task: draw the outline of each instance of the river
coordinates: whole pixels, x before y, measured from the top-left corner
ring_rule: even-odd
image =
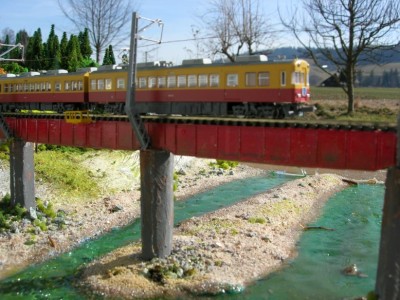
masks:
[[[311,230],[304,233],[299,243],[299,255],[291,261],[280,271],[275,273],[247,288],[243,293],[235,295],[223,295],[213,298],[218,299],[339,299],[364,295],[369,291],[374,289],[376,272],[384,189],[383,185],[361,185],[347,189],[332,197],[325,206],[322,217],[313,225],[329,227],[335,231]],[[123,228],[118,228],[96,239],[86,241],[74,250],[41,264],[33,266],[15,275],[0,282],[0,299],[83,299],[87,298],[74,288],[73,282],[81,267],[87,263],[117,248],[136,240],[140,237],[140,221]],[[200,215],[237,202],[286,182],[291,178],[280,176],[271,176],[243,180],[226,184],[181,202],[175,202],[175,221],[179,222],[187,218]],[[342,268],[354,263],[365,276],[361,277],[346,276],[341,273]]]

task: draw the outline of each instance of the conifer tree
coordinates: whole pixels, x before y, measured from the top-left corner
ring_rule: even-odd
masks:
[[[32,70],[41,70],[45,67],[43,63],[44,55],[44,51],[43,47],[41,30],[39,27],[34,33],[34,34],[29,40],[27,51],[26,55],[27,67]]]
[[[110,61],[109,48],[106,48],[105,53],[103,59],[103,61],[102,65],[109,65],[110,63]]]
[[[79,67],[82,60],[82,54],[81,56],[79,41],[77,36],[72,34],[68,43],[68,48],[67,46],[68,52],[68,68],[67,68],[69,72],[74,72]]]
[[[88,28],[85,28],[84,33],[80,32],[79,35],[80,50],[82,55],[84,59],[89,59],[93,52],[91,47],[90,45],[90,41]]]
[[[59,42],[58,37],[55,33],[54,28],[54,24],[52,24],[48,39],[46,45],[47,70],[48,69],[56,69],[60,68],[61,59],[60,46]]]
[[[60,44],[61,63],[61,68],[66,69],[68,69],[68,40],[66,32],[63,32],[62,38]]]
[[[103,60],[103,65],[112,65],[116,64],[116,62],[112,47],[110,44],[108,48],[106,48],[105,53]]]
[[[109,45],[109,49],[108,47],[109,53],[109,57],[111,64],[114,64],[112,65],[116,64],[115,56],[114,55],[112,45]]]

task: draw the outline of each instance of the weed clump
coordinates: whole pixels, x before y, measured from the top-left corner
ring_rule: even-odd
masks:
[[[216,160],[216,162],[209,163],[211,167],[215,167],[220,168],[224,170],[232,169],[238,166],[239,163],[234,161],[220,160]]]

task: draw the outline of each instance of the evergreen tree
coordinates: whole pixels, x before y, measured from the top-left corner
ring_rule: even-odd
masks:
[[[62,38],[60,44],[61,63],[61,68],[64,69],[68,69],[68,40],[66,32],[63,32]]]
[[[85,28],[84,33],[80,32],[79,35],[80,50],[82,55],[84,59],[89,59],[93,52],[90,45],[90,41],[88,28]]]
[[[25,52],[26,50],[28,45],[29,37],[28,33],[24,30],[20,30],[16,35],[16,41],[17,45],[19,43],[25,48]],[[23,58],[22,55],[22,50],[18,48],[15,48],[11,53],[11,58],[18,59]],[[20,63],[23,65],[25,65],[25,63]]]
[[[112,45],[108,45],[110,46],[107,49],[106,47],[105,54],[103,60],[103,65],[112,65],[116,63],[115,57],[113,52]]]
[[[4,44],[10,44],[10,38],[8,34],[7,34],[4,41]],[[10,58],[10,53],[9,53],[5,55],[4,54],[3,58],[8,59]],[[2,47],[1,52],[8,50],[8,48],[6,47]]]
[[[400,87],[400,80],[399,76],[398,69],[395,69],[393,74],[393,78],[394,82],[393,87]]]
[[[60,45],[58,37],[55,33],[54,26],[55,25],[52,25],[46,45],[45,50],[46,48],[47,68],[48,69],[56,69],[60,68],[61,58]]]
[[[105,53],[103,59],[103,61],[102,65],[109,65],[110,63],[110,61],[109,48],[106,48]]]
[[[114,55],[112,45],[109,45],[109,56],[111,64],[114,64],[112,65],[116,64],[115,56]]]
[[[80,50],[79,40],[77,36],[73,35],[71,35],[69,40],[67,50],[68,48],[68,57],[67,55],[68,62],[68,66],[67,70],[70,72],[74,72],[79,67],[82,60],[83,59]]]
[[[39,28],[29,40],[29,41],[26,53],[26,59],[27,63],[26,64],[29,69],[34,70],[41,70],[45,67],[43,63],[44,56],[44,52],[42,40],[42,36],[40,28]]]

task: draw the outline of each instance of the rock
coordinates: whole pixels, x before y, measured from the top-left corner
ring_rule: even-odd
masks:
[[[257,233],[255,232],[249,232],[245,235],[252,238],[254,237],[257,237]]]
[[[10,227],[10,231],[13,233],[20,233],[19,224],[19,223],[15,221],[11,223]]]
[[[122,211],[123,209],[123,207],[118,205],[113,205],[113,206],[110,210],[111,213],[118,212],[118,211]]]
[[[261,239],[266,242],[271,242],[271,239],[266,235],[261,238]]]
[[[181,175],[187,175],[187,174],[181,167],[176,173],[176,174]]]
[[[29,210],[29,215],[32,220],[34,220],[38,219],[37,213],[35,209],[36,208],[30,207]]]

